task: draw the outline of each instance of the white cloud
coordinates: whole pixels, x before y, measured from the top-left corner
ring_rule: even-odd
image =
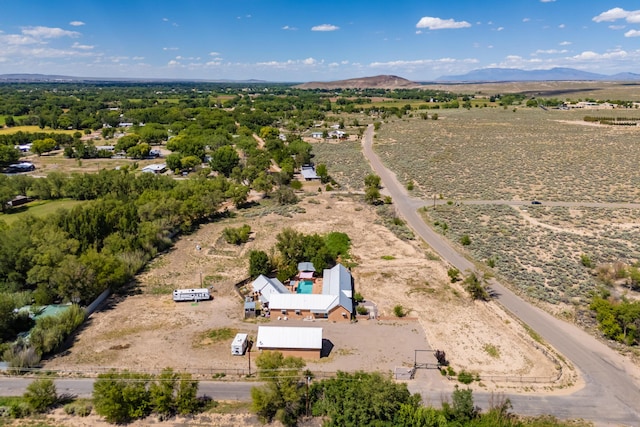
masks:
[[[214,57],[216,57],[220,55],[220,53],[218,52],[213,51],[211,52],[207,55]]]
[[[176,51],[180,49],[176,47],[163,47],[163,51]]]
[[[522,19],[522,22],[530,22],[530,18],[526,18],[526,17]]]
[[[609,25],[608,28],[614,30],[621,30],[627,27],[626,26],[626,25]]]
[[[558,25],[558,28],[563,29],[565,28],[565,24],[562,24]]]
[[[625,32],[624,36],[627,37],[640,37],[640,30],[630,30],[626,32]]]
[[[320,24],[322,25],[312,26],[311,31],[327,32],[339,30],[339,27],[331,24]]]
[[[559,45],[562,46],[567,46],[572,44],[572,42],[568,41],[562,41],[564,42],[560,42]]]
[[[174,67],[181,66],[180,62],[179,62],[175,60],[171,60],[166,64],[170,67]]]
[[[49,27],[39,26],[34,27],[26,27],[22,28],[22,34],[34,37],[34,38],[45,39],[65,37],[73,37],[71,38],[79,37],[81,34],[75,31],[64,30],[60,28]]]
[[[71,21],[69,24],[69,25],[74,26],[82,26],[87,25],[84,22],[80,21]]]
[[[431,30],[448,29],[453,29],[466,28],[471,26],[471,24],[465,21],[456,21],[452,19],[443,19],[435,17],[422,17],[416,25],[416,28],[427,28]]]
[[[499,27],[494,30],[499,32],[504,30],[504,27]]]
[[[551,3],[557,1],[555,0],[540,0],[540,2],[545,3]]]
[[[627,11],[621,8],[616,7],[602,13],[591,19],[595,22],[612,22],[620,19],[624,19],[629,23],[640,23],[640,10],[631,11]]]
[[[317,61],[313,58],[309,57],[311,58],[309,58],[302,60],[302,63],[305,65],[313,65],[317,64]]]
[[[132,59],[132,60],[139,61],[146,59],[142,56],[134,56]]]
[[[290,25],[286,25],[282,27],[282,30],[293,31],[297,31],[298,29],[299,28],[288,26]]]
[[[72,46],[72,48],[77,49],[86,50],[90,50],[94,48],[94,46],[92,45],[84,45],[77,42],[75,42]]]
[[[564,54],[568,52],[566,49],[561,50],[553,49],[544,50],[538,49],[540,50],[536,50],[532,55],[545,54],[549,55],[558,54]]]
[[[162,18],[162,21],[167,22],[170,20],[167,18]]]

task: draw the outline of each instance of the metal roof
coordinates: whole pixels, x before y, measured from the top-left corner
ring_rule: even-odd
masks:
[[[318,313],[327,313],[339,303],[338,295],[301,294],[290,294],[284,294],[272,295],[269,304],[269,309],[274,311],[279,310],[309,310]]]
[[[322,291],[324,295],[333,295],[339,297],[339,304],[344,307],[353,314],[352,286],[352,277],[349,271],[341,264],[338,264],[330,269],[325,269],[323,273],[323,286]]]
[[[315,272],[316,270],[312,262],[300,262],[298,265],[298,271],[308,271]]]
[[[256,343],[258,349],[314,349],[318,350],[322,349],[322,328],[316,327],[273,327],[259,326]]]
[[[315,167],[309,166],[303,166],[300,171],[302,175],[305,179],[318,179],[320,178],[316,173]]]
[[[261,274],[252,284],[253,291],[259,293],[259,298],[262,303],[269,303],[271,296],[278,294],[291,293],[277,278],[269,278]]]

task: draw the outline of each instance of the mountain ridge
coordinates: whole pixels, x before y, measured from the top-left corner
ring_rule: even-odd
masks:
[[[483,82],[536,81],[640,81],[640,74],[630,73],[630,72],[608,75],[564,67],[556,67],[549,69],[525,70],[514,68],[486,68],[473,70],[465,74],[457,75],[447,75],[439,77],[434,81],[438,82]]]

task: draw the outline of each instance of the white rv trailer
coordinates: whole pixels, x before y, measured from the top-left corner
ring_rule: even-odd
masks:
[[[210,296],[209,289],[205,288],[198,289],[177,289],[173,291],[173,301],[198,301],[209,300]]]
[[[235,337],[231,345],[231,355],[244,355],[245,352],[248,346],[248,334],[238,333]]]

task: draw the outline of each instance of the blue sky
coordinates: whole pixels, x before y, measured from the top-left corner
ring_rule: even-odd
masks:
[[[567,67],[606,74],[621,72],[640,72],[640,3],[636,0],[440,0],[368,0],[308,0],[183,0],[179,1],[143,0],[5,0],[0,2],[0,73],[37,73],[92,77],[174,78],[197,79],[257,79],[288,82],[323,81],[391,73],[416,81],[432,80],[442,75],[461,74],[477,68],[498,67],[532,69]]]

